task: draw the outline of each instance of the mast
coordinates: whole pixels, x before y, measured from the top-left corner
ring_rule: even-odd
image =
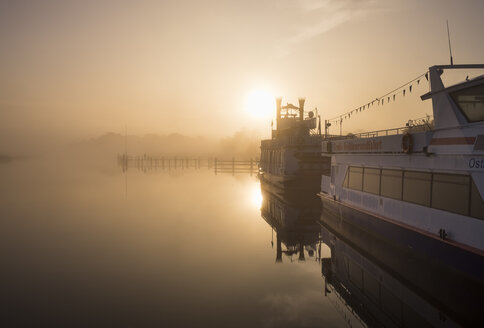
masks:
[[[453,65],[453,59],[451,49],[451,45],[450,36],[448,20],[446,20],[447,29],[448,37],[449,50],[450,56],[450,65]]]

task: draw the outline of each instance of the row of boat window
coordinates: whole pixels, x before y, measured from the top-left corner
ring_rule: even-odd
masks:
[[[469,175],[464,175],[441,173],[436,173],[413,171],[390,169],[369,168],[350,166],[346,174],[343,186],[350,189],[366,192],[373,194],[443,210],[482,219],[484,219],[484,203],[475,184]]]
[[[477,86],[454,92],[451,95],[454,100],[466,117],[469,122],[473,122],[484,121],[484,84],[482,84]]]

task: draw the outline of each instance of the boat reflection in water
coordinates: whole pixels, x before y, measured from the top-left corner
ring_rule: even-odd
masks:
[[[413,257],[403,258],[394,253],[395,261],[401,263],[401,271],[396,272],[373,257],[366,254],[349,240],[337,236],[322,225],[321,236],[323,243],[330,247],[331,257],[321,259],[322,273],[325,280],[325,295],[329,297],[335,297],[342,303],[343,307],[347,307],[369,326],[394,327],[443,327],[478,326],[479,317],[472,313],[474,308],[482,306],[475,294],[471,292],[469,296],[465,295],[468,290],[461,289],[460,293],[455,293],[459,288],[464,288],[467,282],[458,280],[442,283],[441,277],[446,277],[455,273],[450,270],[437,270],[432,263],[425,265],[416,261]],[[412,271],[418,271],[423,278],[428,279],[428,285],[425,291],[419,288],[418,281],[407,280],[412,276]],[[369,244],[375,240],[368,240]],[[464,316],[462,312],[468,312]]]
[[[261,191],[263,196],[261,216],[276,232],[276,262],[282,262],[283,255],[303,261],[310,257],[320,262],[324,287],[323,294],[333,304],[334,310],[341,314],[348,326],[391,327],[438,327],[483,326],[480,314],[483,307],[480,299],[483,294],[482,281],[450,267],[446,267],[401,244],[387,243],[384,237],[368,233],[342,222],[344,229],[335,229],[335,222],[321,214],[321,204],[312,185],[304,182],[284,189],[261,180]]]
[[[293,256],[297,256],[299,261],[305,261],[306,255],[315,258],[319,241],[320,226],[317,222],[321,212],[321,202],[314,192],[304,184],[294,185],[290,188],[282,188],[271,184],[261,179],[261,189],[262,197],[261,216],[273,229],[276,233],[276,262],[282,262],[284,254],[293,260]]]

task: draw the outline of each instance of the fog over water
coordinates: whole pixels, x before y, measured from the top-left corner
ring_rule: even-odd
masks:
[[[453,1],[449,0],[408,1],[384,0],[313,0],[215,1],[87,0],[83,1],[35,0],[0,1],[0,154],[23,155],[112,132],[124,134],[124,126],[134,135],[179,133],[187,136],[227,137],[244,128],[257,130],[259,136],[269,136],[274,111],[254,112],[247,100],[254,91],[285,97],[285,101],[294,102],[301,96],[307,98],[306,106],[309,111],[317,107],[324,120],[363,105],[423,73],[432,65],[450,63],[445,20],[449,21],[455,64],[482,62],[484,55],[482,40],[484,2],[480,0]],[[344,133],[404,126],[408,120],[422,117],[431,112],[429,102],[422,102],[419,96],[429,90],[424,82],[411,96],[397,97],[398,101],[346,121],[343,126]],[[334,124],[332,134],[338,130]]]
[[[269,327],[300,326],[338,326],[343,322],[322,294],[323,282],[320,265],[312,257],[305,262],[284,260],[285,264],[275,264],[275,250],[271,246],[271,228],[260,216],[260,186],[256,178],[248,175],[216,175],[209,169],[143,172],[129,169],[127,177],[115,166],[101,170],[75,161],[57,158],[14,162],[0,166],[0,212],[1,302],[3,323],[12,322],[22,326],[41,322],[73,327],[106,325],[123,327],[140,326],[265,326]]]
[[[330,135],[403,127],[410,120],[432,114],[431,102],[419,98],[430,90],[425,74],[430,66],[449,63],[447,19],[449,23],[455,64],[482,63],[484,48],[482,40],[484,0],[415,0],[248,0],[244,1],[60,0],[1,0],[0,11],[0,327],[162,327],[336,327],[360,324],[359,318],[348,320],[325,295],[325,282],[335,267],[349,277],[341,258],[364,258],[349,246],[340,247],[337,259],[324,244],[318,261],[314,247],[296,255],[306,246],[292,229],[302,221],[313,228],[312,237],[322,242],[321,225],[304,219],[307,197],[298,190],[264,190],[256,176],[261,140],[271,137],[275,121],[275,97],[283,97],[283,104],[298,104],[298,97],[305,97],[304,115],[324,119],[339,118],[328,126]],[[203,160],[207,167],[136,170],[136,160],[156,158]],[[451,305],[443,310],[431,307],[434,323],[453,316],[449,308],[460,302],[457,320],[468,319],[464,297],[454,298],[456,291],[466,292],[467,283],[447,288]],[[253,174],[217,174],[211,166],[216,160],[245,160]],[[403,323],[404,300],[392,294],[379,303],[402,317],[388,321]],[[275,226],[283,208],[293,221],[281,225],[287,243],[277,251]],[[310,198],[320,191],[321,175],[310,181]],[[483,69],[468,75],[449,77],[448,84],[484,73]],[[392,90],[383,105],[369,106],[372,101]],[[417,77],[406,94],[395,88]],[[303,210],[289,206],[303,198]],[[329,232],[325,235],[335,246],[337,238]],[[471,298],[471,313],[476,314],[477,303]],[[331,264],[323,277],[323,259]],[[386,287],[375,282],[372,291]],[[359,108],[356,115],[340,116]],[[292,204],[281,195],[291,194]],[[264,192],[275,199],[261,199]],[[124,159],[125,167],[117,165]]]

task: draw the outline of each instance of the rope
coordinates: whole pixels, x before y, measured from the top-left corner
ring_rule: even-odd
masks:
[[[361,106],[357,107],[356,108],[345,113],[334,117],[330,119],[328,119],[328,122],[334,122],[338,120],[342,121],[343,117],[348,116],[349,116],[355,111],[361,110],[362,107],[364,109],[367,105],[368,107],[371,105],[376,101],[380,102],[382,99],[384,102],[384,98],[387,97],[392,94],[395,96],[396,95],[396,91],[400,90],[425,76],[428,82],[428,71],[411,80],[379,97],[368,102]]]

